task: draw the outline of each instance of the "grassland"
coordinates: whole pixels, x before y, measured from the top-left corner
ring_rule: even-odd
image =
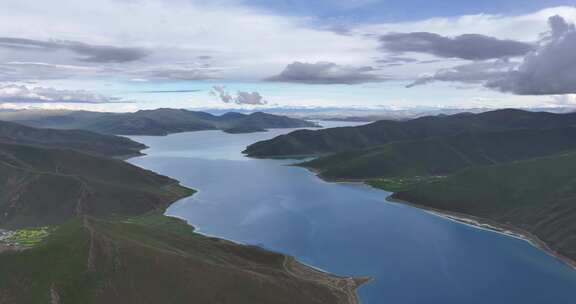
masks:
[[[0,226],[2,239],[0,243],[0,304],[63,304],[67,303],[100,304],[214,303],[343,304],[357,304],[355,289],[366,280],[335,276],[316,271],[284,255],[201,235],[183,221],[161,215],[170,204],[195,192],[174,180],[117,160],[74,151],[26,145],[0,144]]]
[[[40,244],[51,234],[52,228],[47,226],[38,227],[19,229],[10,233],[10,236],[3,241],[21,248],[30,248],[36,246]]]
[[[445,178],[433,182],[414,185],[408,189],[394,194],[394,198],[413,203],[426,208],[480,218],[513,227],[542,241],[551,251],[576,261],[576,152],[563,155],[540,158],[500,165],[470,168]]]
[[[252,157],[270,157],[300,155],[324,155],[334,153],[354,151],[375,147],[393,142],[415,140],[436,137],[449,136],[467,133],[498,132],[508,130],[539,130],[576,126],[576,113],[558,114],[539,112],[533,112],[511,109],[503,109],[477,114],[464,113],[446,116],[432,116],[403,121],[384,120],[361,126],[324,129],[315,131],[309,130],[300,130],[268,140],[255,143],[247,147],[244,153]]]
[[[446,175],[454,173],[465,168],[508,163],[516,161],[564,153],[568,151],[576,150],[576,128],[570,127],[539,130],[513,130],[497,132],[473,133],[466,133],[450,136],[429,138],[405,141],[399,141],[363,150],[338,153],[318,158],[300,165],[313,169],[323,177],[329,179],[361,180],[377,178],[403,178]]]
[[[71,220],[58,227],[39,245],[24,251],[3,252],[0,256],[0,304],[25,303],[140,303],[247,303],[351,303],[350,294],[355,301],[354,289],[362,282],[316,272],[313,277],[308,271],[295,272],[293,267],[303,267],[290,264],[290,268],[286,267],[287,256],[266,251],[256,247],[244,246],[194,233],[193,228],[180,220],[153,213],[149,215],[131,218],[104,219],[88,218]]]
[[[396,192],[407,191],[415,187],[425,183],[432,183],[441,179],[445,177],[441,176],[427,176],[423,177],[418,176],[414,177],[410,177],[402,178],[403,177],[395,178],[380,178],[368,180],[365,182],[369,185],[373,187],[382,189],[389,192]]]

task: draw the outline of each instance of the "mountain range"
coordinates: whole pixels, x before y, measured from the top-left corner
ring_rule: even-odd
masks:
[[[360,126],[324,129],[320,130],[300,130],[265,141],[258,142],[247,147],[244,153],[249,156],[260,157],[318,155],[363,149],[396,141],[420,139],[438,136],[446,136],[455,135],[465,132],[490,132],[517,129],[538,129],[571,126],[576,124],[576,113],[558,114],[543,112],[535,112],[513,109],[504,109],[477,114],[465,113],[450,115],[428,116],[406,121],[384,120]]]
[[[357,303],[355,289],[366,280],[331,275],[301,264],[288,256],[195,233],[194,228],[181,220],[162,215],[169,205],[179,199],[193,194],[194,190],[184,187],[177,181],[140,168],[113,157],[127,154],[122,149],[142,149],[142,145],[124,138],[85,131],[49,130],[32,128],[10,123],[1,123],[0,160],[0,304],[29,303],[151,303],[304,303],[308,304],[335,303]]]
[[[222,130],[229,133],[242,133],[259,132],[274,128],[290,128],[319,127],[316,123],[290,117],[257,112],[249,114],[230,112],[217,116],[206,112],[192,111],[181,109],[160,108],[155,110],[142,110],[131,113],[115,113],[80,111],[16,111],[1,113],[0,120],[6,120],[38,128],[67,129],[81,129],[105,134],[128,135],[165,135],[173,133],[207,130]]]
[[[394,192],[391,199],[414,205],[467,223],[486,227],[525,238],[535,245],[576,266],[576,207],[576,113],[558,114],[507,109],[477,114],[465,113],[447,116],[433,116],[404,121],[379,121],[364,126],[328,129],[314,131],[302,130],[251,145],[244,152],[250,156],[271,157],[302,155],[313,155],[318,157],[300,164],[330,180],[363,181],[375,187]]]
[[[142,144],[123,137],[109,135],[105,135],[93,132],[81,130],[64,130],[44,129],[34,128],[11,122],[0,121],[0,143],[25,145],[64,149],[69,149],[102,156],[123,157],[127,157],[142,154],[139,152],[147,147]]]
[[[409,177],[447,175],[469,167],[484,166],[507,163],[533,158],[559,154],[576,149],[576,127],[563,127],[547,129],[528,129],[508,130],[499,132],[463,133],[457,135],[434,137],[420,139],[390,142],[386,144],[359,150],[337,153],[311,160],[300,165],[314,170],[321,176],[328,179],[349,180],[396,177]]]

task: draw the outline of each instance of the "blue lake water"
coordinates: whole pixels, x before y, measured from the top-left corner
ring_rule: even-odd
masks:
[[[385,200],[389,193],[361,185],[326,183],[304,169],[286,165],[295,162],[290,160],[259,160],[242,157],[241,151],[249,144],[291,131],[284,129],[261,133],[231,135],[218,131],[189,132],[162,137],[135,136],[130,137],[151,147],[145,151],[148,155],[130,160],[134,164],[178,179],[185,185],[200,191],[193,197],[181,200],[170,207],[167,214],[184,218],[201,232],[239,242],[258,245],[271,250],[289,254],[306,263],[337,274],[371,276],[375,280],[358,290],[363,304],[393,303],[439,303],[576,304],[576,272],[560,262],[523,241],[492,232],[480,230],[444,219],[405,205],[390,203]],[[345,123],[322,123],[329,126],[343,125]]]

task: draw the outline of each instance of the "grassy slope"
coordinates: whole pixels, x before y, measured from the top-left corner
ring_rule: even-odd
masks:
[[[529,232],[538,237],[556,251],[576,261],[576,153],[524,161],[510,164],[467,169],[452,176],[432,182],[414,185],[407,191],[396,193],[393,197],[420,205],[436,209],[460,213],[488,219],[504,224],[511,225]]]
[[[295,303],[346,303],[346,294],[321,283],[293,276],[285,268],[286,256],[268,252],[257,248],[237,245],[229,242],[192,233],[192,228],[178,220],[159,215],[150,215],[145,217],[122,220],[104,220],[100,219],[72,220],[61,226],[40,246],[21,252],[6,252],[0,255],[0,304],[23,303],[140,303]]]
[[[576,125],[576,114],[556,114],[540,112],[539,113],[508,109],[476,114],[461,114],[446,116],[425,117],[407,121],[380,121],[362,126],[326,129],[314,131],[302,130],[279,136],[273,139],[259,142],[249,146],[244,152],[249,156],[264,157],[299,155],[314,155],[357,150],[384,144],[395,141],[420,139],[429,137],[454,135],[464,132],[485,132],[515,129],[540,129],[562,127]]]
[[[145,148],[144,145],[123,137],[99,134],[87,131],[77,130],[64,130],[40,129],[9,122],[4,122],[0,121],[0,143],[7,143],[22,144],[46,147],[72,149],[84,152],[98,155],[120,157],[139,154],[141,150]]]
[[[323,157],[301,164],[319,172],[322,177],[333,179],[363,179],[426,176],[447,175],[467,167],[491,165],[561,153],[576,149],[576,128],[568,127],[542,130],[518,130],[482,133],[469,133],[445,137],[437,137],[418,140],[395,142],[373,148],[356,151],[337,153],[333,155]]]
[[[253,247],[240,245],[194,233],[193,228],[182,221],[160,215],[169,204],[184,196],[190,195],[193,191],[179,185],[177,181],[131,165],[121,161],[79,153],[71,150],[49,149],[22,145],[0,144],[0,228],[38,227],[34,229],[19,229],[5,243],[0,242],[0,304],[73,303],[139,303],[311,303],[356,303],[355,288],[363,281],[324,274],[295,262],[292,258]]]
[[[121,215],[137,215],[153,210],[163,209],[175,200],[190,194],[190,190],[180,186],[177,181],[134,166],[122,161],[83,154],[70,150],[49,149],[18,145],[0,144],[0,227],[17,227],[59,224],[75,216],[88,214],[100,216]]]

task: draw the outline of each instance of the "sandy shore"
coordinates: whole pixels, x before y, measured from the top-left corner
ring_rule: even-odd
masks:
[[[305,264],[294,259],[293,257],[285,256],[284,265],[286,272],[293,276],[327,286],[341,296],[338,296],[339,300],[337,304],[359,304],[360,302],[356,290],[362,285],[371,281],[372,279],[368,277],[351,277],[339,276]]]
[[[470,215],[454,212],[437,209],[422,205],[417,204],[399,199],[391,195],[386,199],[390,202],[403,204],[423,210],[433,215],[474,227],[474,228],[486,230],[498,233],[525,241],[555,258],[563,262],[575,270],[576,270],[576,261],[573,260],[557,252],[551,248],[542,240],[528,231],[512,226],[504,224],[491,220]]]

